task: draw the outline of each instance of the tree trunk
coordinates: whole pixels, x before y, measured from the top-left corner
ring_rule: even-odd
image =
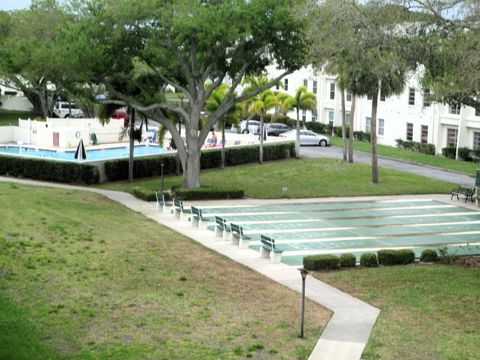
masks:
[[[299,114],[299,110],[297,107],[296,112],[297,117],[296,126],[296,141],[295,148],[296,158],[299,159],[300,159],[300,125]]]
[[[342,126],[342,136],[343,156],[343,161],[347,163],[347,151],[346,130],[346,119],[345,98],[345,90],[341,88],[341,96]]]
[[[222,126],[222,135],[221,146],[222,144],[221,151],[221,169],[224,169],[225,167],[225,132],[226,120],[227,115],[225,114]]]
[[[128,181],[131,182],[133,181],[133,175],[134,147],[134,139],[135,119],[135,109],[131,108],[130,125],[129,148],[129,168]]]
[[[33,107],[33,116],[36,117],[41,117],[43,118],[45,114],[43,108],[41,99],[38,93],[34,91],[30,90],[23,90],[25,97],[29,100]]]
[[[356,97],[355,93],[352,93],[352,101],[350,114],[349,129],[349,140],[348,157],[348,161],[349,163],[353,163],[353,152],[354,132],[354,122],[356,106]]]
[[[379,181],[378,175],[377,152],[377,119],[378,97],[378,92],[373,97],[372,103],[371,126],[371,148],[372,170],[372,183],[377,184]]]
[[[264,123],[263,114],[261,114],[260,117],[260,139],[259,158],[259,163],[262,164],[263,164],[263,151],[264,133]]]
[[[200,150],[198,134],[194,136],[187,131],[186,135],[187,139],[188,149],[199,149],[196,151],[187,151],[184,155],[186,160],[182,160],[183,170],[183,186],[189,189],[200,188],[200,168],[201,150]]]

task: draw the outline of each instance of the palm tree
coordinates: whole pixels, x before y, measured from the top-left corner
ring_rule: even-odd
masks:
[[[238,125],[242,110],[241,105],[237,103],[225,114],[222,123],[222,136],[221,163],[221,168],[224,169],[225,167],[225,130],[226,124],[234,125]],[[217,110],[223,103],[229,89],[228,85],[225,84],[214,90],[209,98],[206,103],[206,110],[211,113]]]
[[[260,120],[260,138],[259,161],[261,163],[263,163],[263,152],[264,130],[264,118],[268,111],[274,108],[277,102],[275,94],[269,89],[252,98],[248,105],[248,113],[251,115],[255,115],[259,116]],[[244,89],[244,94],[264,86],[268,82],[267,78],[263,77],[254,77],[250,76],[245,78],[243,84],[246,85]]]
[[[316,97],[314,93],[308,92],[306,87],[302,86],[303,87],[298,88],[294,97],[295,103],[294,101],[293,107],[296,111],[297,120],[296,123],[296,158],[299,159],[300,157],[300,121],[299,116],[300,110],[309,110],[315,113],[316,109]],[[305,123],[303,123],[303,127],[305,127]]]

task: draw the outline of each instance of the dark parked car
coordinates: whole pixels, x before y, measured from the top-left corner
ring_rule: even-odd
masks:
[[[278,136],[281,134],[291,130],[292,129],[288,126],[282,123],[272,123],[266,125],[267,131],[267,135],[270,136]]]

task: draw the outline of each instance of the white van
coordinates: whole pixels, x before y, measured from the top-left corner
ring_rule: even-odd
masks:
[[[54,114],[60,118],[66,118],[70,117],[75,118],[79,118],[84,117],[84,114],[82,110],[77,107],[75,103],[71,103],[62,101],[58,101],[55,106],[53,112]]]

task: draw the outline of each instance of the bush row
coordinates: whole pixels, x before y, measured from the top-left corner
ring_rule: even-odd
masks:
[[[64,162],[39,159],[31,159],[8,156],[0,156],[0,175],[3,175],[40,180],[67,183],[94,184],[99,182],[99,171],[96,166],[84,164],[79,164],[71,162]]]
[[[414,141],[405,141],[401,139],[396,139],[397,147],[403,149],[433,155],[435,155],[436,152],[435,145],[416,142]]]
[[[458,150],[458,154],[459,158],[465,161],[478,161],[480,158],[480,150],[474,150],[470,149],[467,147],[460,147]],[[447,147],[442,149],[442,154],[443,156],[451,159],[455,159],[456,157],[456,148],[454,147]]]
[[[175,174],[177,166],[175,157],[170,154],[162,156],[142,158],[134,160],[134,179],[157,176],[161,175],[161,164],[164,163],[163,171],[164,175]],[[225,148],[225,156],[226,166],[233,166],[257,162],[259,154],[259,145],[230,148]],[[295,147],[293,142],[289,143],[264,145],[264,161],[280,160],[295,156]],[[108,180],[113,181],[124,180],[128,178],[128,159],[120,159],[122,160],[107,161],[105,164],[105,173]],[[221,159],[221,149],[203,150],[201,157],[201,168],[206,169],[220,167]]]
[[[169,192],[164,192],[168,201],[174,197],[180,200],[207,200],[230,199],[240,199],[244,197],[244,190],[221,190],[199,189],[192,189],[176,188]],[[155,192],[150,190],[146,190],[140,187],[134,187],[132,191],[133,195],[138,198],[145,201],[156,201]]]
[[[360,256],[360,265],[366,267],[377,267],[379,264],[385,266],[413,264],[415,260],[415,254],[413,250],[407,249],[394,250],[389,249],[381,250],[376,253],[365,253]],[[335,270],[341,268],[354,267],[356,263],[356,256],[350,253],[340,255],[340,257],[333,255],[316,255],[303,257],[303,266],[308,270],[312,270],[316,271],[321,270]],[[430,249],[426,249],[422,251],[420,259],[423,262],[434,262],[438,260],[438,255],[437,251]]]

